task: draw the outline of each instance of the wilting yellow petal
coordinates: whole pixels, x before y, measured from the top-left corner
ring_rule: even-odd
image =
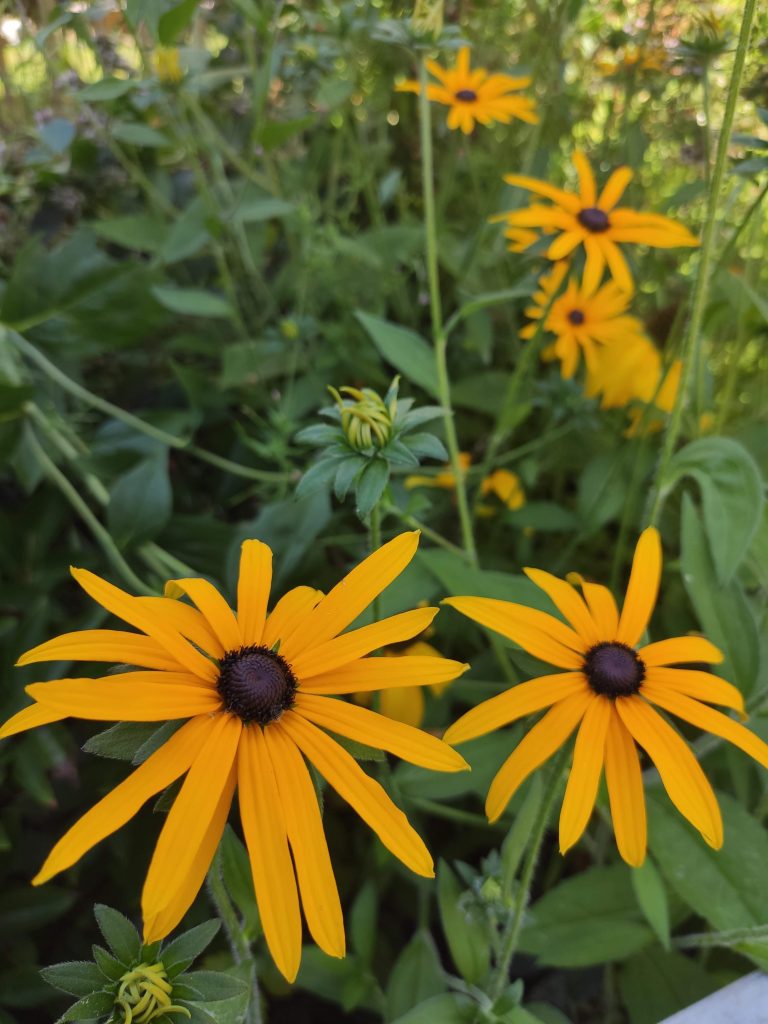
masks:
[[[427,629],[438,612],[438,608],[420,608],[392,616],[342,635],[303,652],[292,660],[292,668],[297,677],[303,680],[329,672],[384,646],[408,640]]]
[[[401,534],[382,546],[353,569],[325,596],[307,618],[302,631],[302,641],[299,646],[291,645],[291,661],[303,651],[315,648],[336,636],[352,622],[402,572],[412,559],[418,546],[419,532],[415,531]]]
[[[524,568],[524,572],[535,584],[547,594],[555,606],[580,636],[587,646],[591,646],[605,639],[600,633],[583,600],[575,589],[568,583],[545,571],[533,568]]]
[[[547,760],[566,740],[576,727],[591,702],[598,698],[589,690],[569,696],[555,704],[525,736],[499,770],[492,782],[486,799],[486,813],[491,822],[496,821],[501,815],[520,784],[537,768]]]
[[[352,756],[323,732],[298,714],[288,710],[281,718],[280,724],[308,758],[338,793],[363,819],[391,852],[415,873],[428,877],[434,877],[433,861],[421,838],[410,825],[404,813],[394,804],[381,786],[364,773]]]
[[[263,731],[266,745],[272,762],[297,874],[303,908],[311,934],[322,950],[330,956],[341,957],[345,956],[345,940],[343,916],[314,785],[302,756],[295,744],[281,728],[278,721]]]
[[[193,869],[198,850],[203,842],[223,792],[227,788],[234,764],[243,724],[236,716],[221,713],[208,723],[207,733],[167,816],[154,851],[142,893],[142,910],[145,921],[150,922],[168,905],[177,899],[188,907],[198,892],[191,884],[197,878]]]
[[[615,836],[620,855],[631,867],[639,867],[645,859],[647,838],[646,811],[641,766],[634,742],[614,707],[607,735],[605,751],[605,772]]]
[[[722,819],[715,795],[698,762],[683,739],[648,703],[639,697],[616,698],[615,707],[634,740],[646,751],[656,767],[670,799],[684,817],[699,830],[707,843],[717,849],[722,845],[723,837]]]
[[[460,771],[469,767],[464,759],[446,743],[427,733],[402,723],[394,721],[365,708],[328,697],[299,692],[296,697],[295,709],[296,713],[322,727],[352,739],[387,751],[413,764],[439,771]]]
[[[204,616],[199,610],[175,598],[167,597],[136,597],[137,601],[161,620],[165,622],[214,658],[221,658],[225,649]]]
[[[621,614],[617,639],[630,646],[635,646],[645,630],[655,606],[661,574],[662,555],[660,537],[656,527],[649,527],[641,534],[635,551],[630,578]]]
[[[724,659],[722,652],[704,637],[691,636],[662,640],[647,645],[639,649],[638,653],[646,667],[667,666],[678,664],[702,662],[709,664],[720,664]]]
[[[277,757],[271,757],[261,728],[254,725],[243,729],[238,757],[239,799],[243,829],[248,849],[258,906],[268,946],[276,964],[288,981],[295,980],[301,957],[301,921],[296,880],[288,846],[286,818],[276,778],[289,771],[288,764]],[[271,724],[269,731],[277,727]]]
[[[60,635],[33,648],[21,656],[15,664],[19,666],[48,661],[85,661],[122,663],[154,669],[169,670],[178,670],[183,667],[162,645],[148,636],[115,630],[84,630]]]
[[[202,614],[225,651],[237,650],[242,644],[240,630],[235,615],[219,591],[207,580],[200,578],[185,578],[168,581],[166,589],[176,587],[190,598]]]
[[[101,679],[67,679],[29,685],[25,689],[30,696],[44,706],[60,712],[65,716],[89,720],[106,721],[156,721],[192,717],[199,714],[216,711],[221,705],[221,698],[214,688],[194,683],[159,684],[151,682],[137,682],[129,678],[140,673],[126,673]]]
[[[299,647],[303,642],[303,626],[310,613],[323,596],[322,591],[306,586],[299,586],[289,591],[279,600],[266,620],[261,643],[270,649],[279,641],[280,653],[288,659],[292,651],[292,646]]]
[[[646,696],[645,690],[650,686],[657,690],[669,690],[699,700],[721,705],[736,710],[742,718],[746,718],[743,695],[734,685],[708,672],[678,668],[652,667],[647,670],[641,692]]]
[[[581,581],[582,590],[591,615],[600,634],[601,641],[609,642],[615,639],[618,628],[619,615],[616,603],[610,590],[603,585]]]
[[[238,583],[237,610],[237,618],[243,645],[259,645],[262,640],[272,579],[272,551],[267,545],[257,540],[247,540],[242,543]]]
[[[462,743],[503,727],[524,716],[552,705],[573,694],[586,691],[588,685],[580,672],[565,672],[537,678],[517,685],[477,705],[467,712],[445,731],[444,740],[452,744]]]
[[[605,698],[590,701],[580,725],[575,744],[573,762],[569,776],[562,805],[559,824],[560,850],[563,854],[575,844],[583,833],[591,815],[596,798],[604,759],[606,738],[613,710],[611,701]]]
[[[371,657],[353,661],[326,674],[315,676],[305,681],[301,679],[300,688],[304,692],[328,694],[340,694],[429,685],[433,686],[446,683],[463,674],[469,665],[438,656],[405,655],[394,658]]]
[[[135,815],[147,800],[173,782],[187,770],[196,756],[210,726],[208,716],[200,716],[186,723],[127,778],[84,814],[55,845],[33,882],[36,885],[47,881],[56,874],[77,862],[88,850],[118,829]]]

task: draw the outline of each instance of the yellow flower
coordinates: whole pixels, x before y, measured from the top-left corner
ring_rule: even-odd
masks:
[[[174,84],[180,82],[184,76],[184,72],[181,66],[179,50],[175,47],[158,46],[154,51],[151,58],[154,71],[161,82]]]
[[[404,486],[408,489],[419,487],[430,487],[449,490],[455,489],[456,479],[451,466],[447,465],[440,472],[433,476],[414,474],[407,476],[404,481]],[[471,454],[462,451],[459,455],[459,461],[462,472],[466,473],[471,464]]]
[[[597,68],[604,76],[611,76],[622,72],[627,73],[634,70],[647,71],[661,71],[665,69],[667,62],[667,51],[663,44],[657,43],[652,43],[647,45],[628,44],[617,56],[614,60],[601,59],[595,62]]]
[[[486,125],[498,122],[506,124],[515,118],[534,124],[539,120],[535,112],[533,101],[526,97],[509,94],[514,91],[527,87],[531,82],[531,78],[526,76],[515,77],[504,74],[490,74],[483,68],[470,69],[469,47],[464,47],[459,51],[454,68],[445,69],[435,61],[427,60],[425,65],[440,85],[430,84],[426,87],[429,100],[450,106],[447,123],[449,129],[460,129],[466,135],[473,131],[475,122]],[[420,83],[415,80],[408,80],[395,85],[398,92],[420,93]]]
[[[639,645],[654,609],[661,575],[662,552],[658,530],[649,527],[639,539],[621,615],[608,588],[583,581],[582,596],[567,582],[537,568],[524,570],[531,580],[545,592],[565,620],[512,602],[474,597],[456,597],[445,601],[482,625],[504,635],[534,656],[565,671],[524,682],[470,710],[445,732],[446,741],[458,744],[490,732],[534,712],[549,709],[513,751],[492,782],[485,807],[490,820],[497,820],[522,781],[561,747],[578,726],[573,758],[560,816],[560,849],[564,854],[581,837],[593,810],[603,766],[619,853],[632,867],[642,864],[646,849],[646,813],[641,769],[636,744],[643,748],[655,765],[671,800],[714,849],[722,846],[722,820],[715,795],[698,762],[680,735],[653,706],[728,740],[768,768],[768,745],[744,727],[701,702],[712,702],[744,713],[743,697],[733,685],[707,672],[681,667],[690,662],[721,663],[723,655],[704,637],[688,636]]]
[[[572,278],[561,295],[552,303],[544,325],[546,330],[556,335],[557,339],[552,348],[552,354],[561,361],[561,371],[564,378],[573,378],[582,352],[588,368],[596,368],[598,350],[604,351],[632,344],[637,339],[645,339],[643,324],[638,318],[626,314],[631,297],[612,281],[591,289],[579,284]],[[569,269],[563,262],[554,265],[550,274],[541,277],[538,290],[533,294],[533,306],[527,307],[524,313],[534,321],[520,330],[520,337],[533,338],[537,328],[537,321],[541,319],[553,295],[557,293]]]
[[[414,727],[420,727],[424,721],[425,703],[423,688],[419,686],[394,686],[381,692],[379,700],[379,712],[387,717]],[[432,645],[424,641],[416,641],[400,652],[390,651],[386,653],[392,657],[415,657],[444,658]],[[435,696],[440,697],[451,681],[447,679],[431,684],[429,688]],[[369,694],[358,694],[355,699],[364,704],[368,703]]]
[[[168,598],[135,598],[82,568],[71,573],[93,600],[140,631],[89,630],[56,637],[25,654],[18,664],[60,660],[109,661],[141,666],[140,670],[96,679],[64,679],[26,687],[35,703],[18,713],[0,731],[0,737],[67,717],[101,721],[188,720],[132,774],[85,814],[54,847],[33,883],[40,884],[78,861],[90,848],[129,820],[147,800],[187,773],[157,841],[142,895],[145,942],[161,939],[178,924],[198,892],[222,834],[236,787],[258,904],[267,944],[280,971],[291,981],[297,974],[301,952],[300,897],[310,934],[327,954],[341,958],[345,950],[343,918],[314,787],[304,759],[308,759],[399,859],[418,875],[433,876],[432,858],[418,835],[385,792],[325,730],[376,746],[418,765],[444,772],[465,769],[465,760],[436,738],[335,697],[357,691],[430,684],[456,678],[467,666],[447,659],[402,657],[394,674],[389,659],[365,656],[383,645],[408,640],[428,627],[438,609],[426,608],[402,613],[346,633],[342,632],[412,560],[419,533],[403,533],[364,560],[325,596],[305,585],[289,591],[267,615],[273,556],[267,545],[253,539],[242,544],[236,614],[211,583],[199,578],[172,581],[171,592],[187,594],[193,605]]]
[[[511,510],[516,510],[525,504],[525,494],[519,477],[514,473],[505,469],[496,469],[481,482],[481,495],[495,494],[497,498]],[[450,466],[446,466],[443,470],[434,476],[410,475],[404,479],[404,486],[408,489],[419,487],[430,487],[451,490],[455,489],[456,482],[454,474]],[[470,453],[460,452],[459,459],[462,471],[466,473],[472,463]],[[494,511],[490,506],[481,506],[478,511],[485,515],[492,515]]]
[[[583,244],[586,256],[583,281],[584,288],[592,290],[598,287],[606,264],[617,286],[630,293],[634,290],[631,275],[620,245],[626,243],[635,243],[660,248],[699,245],[697,239],[682,225],[669,218],[651,213],[643,213],[617,206],[634,172],[624,165],[613,172],[599,195],[591,166],[583,152],[575,151],[573,158],[579,180],[579,192],[564,190],[534,178],[514,174],[505,176],[505,182],[528,190],[552,202],[552,206],[539,203],[500,215],[493,219],[506,221],[507,227],[557,232],[545,255],[552,260],[562,260]]]

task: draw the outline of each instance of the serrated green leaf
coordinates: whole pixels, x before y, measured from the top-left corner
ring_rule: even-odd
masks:
[[[105,982],[105,978],[97,965],[88,961],[72,961],[41,968],[40,974],[47,983],[69,994],[82,997],[102,988]]]
[[[186,969],[207,947],[217,934],[220,928],[220,922],[216,920],[210,920],[199,925],[180,935],[161,950],[161,959],[169,977],[174,977]]]
[[[108,980],[113,981],[119,980],[125,972],[125,965],[122,964],[105,949],[99,945],[95,944],[92,947],[92,954],[95,962],[100,971]]]
[[[116,760],[132,761],[136,753],[141,747],[158,729],[157,723],[143,723],[123,722],[115,725],[91,737],[84,743],[82,748],[84,752]]]
[[[370,460],[357,480],[355,486],[356,510],[361,519],[365,519],[379,502],[387,485],[389,477],[389,466],[383,457]]]
[[[233,998],[241,995],[247,990],[247,986],[240,978],[220,972],[201,970],[185,974],[184,981],[200,992],[205,1002],[213,1002]]]
[[[91,1021],[105,1014],[110,1013],[114,1006],[114,994],[106,992],[94,992],[75,1003],[59,1018],[56,1024],[63,1024],[70,1021]]]
[[[94,909],[94,914],[103,936],[112,951],[120,962],[128,966],[138,959],[141,949],[141,940],[138,932],[132,923],[121,913],[104,904],[95,904]]]

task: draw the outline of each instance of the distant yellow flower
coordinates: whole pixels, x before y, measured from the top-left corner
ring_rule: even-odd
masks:
[[[595,62],[597,68],[603,75],[608,76],[635,71],[661,71],[666,68],[668,56],[667,51],[663,44],[657,43],[652,43],[644,45],[629,44],[620,51],[614,59],[600,59]]]
[[[298,972],[302,943],[301,902],[310,933],[327,954],[340,958],[345,952],[343,916],[307,758],[377,834],[384,845],[412,871],[431,878],[434,864],[423,842],[388,795],[326,731],[384,749],[417,765],[444,771],[462,770],[467,764],[442,741],[336,697],[362,690],[384,690],[393,685],[423,685],[455,679],[467,666],[443,658],[401,657],[395,674],[390,659],[366,656],[384,645],[408,640],[426,630],[438,609],[426,608],[405,612],[348,632],[342,632],[414,558],[419,534],[403,533],[366,558],[326,595],[304,585],[291,590],[267,613],[272,574],[272,553],[266,545],[253,539],[242,544],[236,614],[215,587],[203,578],[171,581],[170,593],[188,595],[193,605],[167,597],[135,598],[84,569],[72,569],[75,579],[94,600],[140,632],[96,629],[63,635],[26,652],[18,664],[48,661],[112,661],[142,668],[94,679],[64,679],[26,687],[34,702],[0,728],[0,738],[68,717],[100,721],[187,721],[124,781],[85,814],[54,847],[33,883],[40,884],[77,862],[93,846],[132,818],[145,802],[181,777],[186,777],[161,830],[142,893],[145,942],[161,939],[177,925],[197,895],[223,832],[236,787],[258,905],[267,944],[280,971],[291,981]]]
[[[637,318],[626,314],[631,296],[610,280],[598,288],[589,289],[571,278],[563,292],[552,303],[544,325],[545,330],[558,336],[550,352],[561,361],[562,376],[567,379],[574,376],[582,351],[587,367],[597,368],[597,349],[603,346],[623,346],[645,336],[642,322]],[[532,338],[549,303],[561,286],[569,268],[563,263],[556,263],[549,274],[540,279],[539,288],[533,295],[533,305],[525,309],[525,314],[533,320],[519,331],[521,338]]]
[[[178,48],[174,47],[158,46],[154,51],[151,58],[154,71],[161,82],[174,84],[179,82],[185,77],[180,61],[180,56]]]
[[[459,51],[454,68],[446,69],[433,60],[426,61],[427,68],[440,84],[428,84],[427,95],[430,100],[450,107],[447,123],[449,129],[459,129],[465,134],[471,134],[476,122],[487,125],[497,122],[506,124],[515,118],[534,124],[538,122],[533,101],[527,97],[508,95],[514,91],[527,87],[531,82],[531,77],[500,74],[490,74],[483,68],[470,69],[470,52],[468,47],[464,47]],[[408,80],[395,85],[398,92],[420,93],[420,83],[415,80]]]
[[[602,277],[606,264],[616,284],[630,294],[634,289],[631,275],[620,245],[628,242],[659,248],[699,245],[697,239],[682,225],[667,217],[616,207],[633,175],[632,169],[622,166],[612,173],[599,196],[593,172],[588,160],[582,152],[576,151],[573,157],[579,180],[579,192],[564,190],[534,178],[514,174],[505,176],[505,182],[528,190],[551,201],[552,205],[535,203],[524,209],[511,211],[497,216],[492,219],[506,221],[507,227],[557,232],[545,255],[552,260],[560,260],[570,255],[579,245],[583,245],[586,257],[583,279],[583,286],[590,291],[596,289]]]
[[[646,404],[653,402],[654,408],[668,414],[673,408],[678,392],[682,366],[680,361],[674,361],[662,379],[663,369],[661,355],[650,339],[643,335],[630,337],[625,344],[606,346],[598,350],[593,365],[588,367],[585,388],[588,397],[601,396],[601,408],[614,408],[629,405],[634,402]],[[642,408],[634,407],[629,410],[631,424],[627,433],[630,437],[638,432],[643,416]],[[646,429],[652,432],[661,428],[661,421],[657,416],[646,416]]]
[[[496,469],[481,482],[481,495],[493,494],[511,510],[516,510],[525,504],[525,493],[519,477],[511,471],[504,469]],[[418,475],[408,475],[403,483],[408,490],[417,487],[428,487],[453,490],[456,484],[455,476],[450,466],[446,466],[443,470],[434,476]],[[462,471],[466,473],[471,464],[471,455],[463,451],[459,456]],[[494,511],[490,506],[482,506],[479,510],[481,514],[492,515]]]
[[[432,476],[413,474],[406,477],[403,484],[408,489],[419,487],[429,487],[450,490],[456,489],[456,478],[451,466],[447,465],[438,473]],[[471,464],[471,454],[462,451],[459,455],[459,461],[462,472],[466,473]]]
[[[424,686],[393,686],[381,692],[379,698],[379,712],[389,718],[417,728],[423,724],[425,709]],[[443,658],[442,654],[426,641],[418,640],[400,651],[386,651],[387,655],[393,657],[416,657]],[[448,679],[429,684],[430,691],[439,698],[450,684]],[[369,706],[372,702],[370,693],[357,693],[354,698],[356,702]],[[392,672],[396,675],[398,669],[394,668]]]
[[[563,618],[507,601],[476,597],[454,597],[444,601],[476,622],[507,637],[534,656],[564,671],[521,683],[471,709],[445,732],[446,741],[457,744],[482,736],[535,712],[550,709],[529,731],[499,770],[487,794],[486,811],[491,822],[497,820],[522,782],[578,730],[560,817],[560,850],[564,853],[579,840],[590,819],[604,770],[617,845],[622,858],[633,867],[642,864],[646,850],[646,815],[642,773],[637,747],[643,748],[655,765],[671,801],[715,850],[723,844],[723,825],[716,796],[688,745],[657,708],[729,741],[768,768],[768,744],[731,718],[705,705],[709,702],[733,709],[744,718],[744,700],[736,687],[711,673],[683,667],[689,663],[715,664],[724,660],[720,651],[704,637],[686,636],[640,645],[656,603],[661,574],[662,554],[658,530],[649,527],[639,538],[621,615],[611,592],[604,585],[582,582],[582,596],[569,583],[539,569],[524,570],[531,580],[546,593]]]

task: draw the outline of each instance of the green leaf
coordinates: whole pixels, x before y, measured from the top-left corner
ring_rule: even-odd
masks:
[[[124,95],[140,83],[129,79],[106,77],[99,81],[86,86],[78,91],[77,98],[83,102],[95,102],[112,100]]]
[[[339,501],[343,501],[346,497],[350,488],[361,472],[366,466],[366,460],[363,456],[351,455],[338,463],[333,483],[334,494]]]
[[[421,387],[434,397],[438,397],[439,393],[434,355],[431,348],[421,336],[410,330],[394,324],[379,317],[358,310],[355,314],[356,318],[366,331],[382,357],[404,375],[407,380]]]
[[[646,919],[656,934],[664,949],[668,950],[670,946],[670,931],[669,908],[666,889],[663,880],[650,857],[646,857],[644,864],[638,868],[631,869],[631,878],[634,891],[639,905]]]
[[[125,972],[125,965],[122,964],[100,945],[94,944],[92,947],[92,954],[95,962],[102,974],[111,981],[119,980]]]
[[[126,473],[119,477],[111,489],[109,503],[107,507],[107,520],[110,531],[116,542],[121,546],[150,539],[162,530],[169,521],[172,511],[172,492],[168,474],[167,457],[164,453],[143,460]]]
[[[273,121],[267,121],[259,134],[259,141],[265,150],[270,151],[278,147],[295,135],[313,126],[316,120],[314,116],[307,116],[301,118],[283,122]]]
[[[376,943],[378,916],[378,891],[374,882],[369,879],[361,887],[352,905],[349,915],[349,930],[352,947],[363,963],[370,966],[373,962]]]
[[[218,295],[201,289],[191,288],[182,288],[170,286],[155,286],[150,290],[154,296],[163,307],[173,312],[185,315],[215,318],[228,318],[233,314],[228,302]]]
[[[402,443],[419,459],[429,458],[444,462],[448,462],[448,454],[441,440],[431,433],[421,432],[403,436]]]
[[[723,584],[729,582],[745,556],[761,519],[763,504],[763,484],[758,466],[746,448],[731,438],[719,437],[708,437],[695,440],[676,453],[670,462],[662,487],[668,493],[683,476],[689,476],[697,482],[701,493],[704,521],[718,581]]]
[[[444,994],[437,995],[422,1002],[399,1017],[391,1024],[469,1024],[474,1017],[477,1010],[459,996]]]
[[[240,978],[220,972],[202,970],[188,973],[184,977],[184,981],[200,992],[205,1003],[229,999],[242,995],[246,989],[246,985]]]
[[[138,749],[158,730],[157,722],[145,723],[121,722],[91,737],[84,743],[82,748],[84,752],[116,760],[132,761]]]
[[[26,933],[51,923],[64,914],[74,902],[75,894],[52,885],[41,888],[31,888],[26,885],[18,889],[5,887],[0,905],[0,930],[6,937]]]
[[[469,565],[461,555],[448,551],[436,549],[426,549],[418,552],[417,558],[439,581],[442,586],[452,595],[477,595],[522,603],[541,610],[551,611],[551,607],[542,593],[526,576],[489,570],[476,569]]]
[[[490,964],[490,940],[488,924],[476,905],[472,902],[472,893],[466,893],[448,864],[440,858],[437,871],[437,900],[442,926],[453,960],[460,975],[469,983],[480,985],[487,974]]]
[[[628,1009],[631,1024],[655,1024],[701,1000],[720,987],[721,983],[717,977],[708,974],[701,965],[676,951],[666,952],[657,946],[651,946],[630,959],[621,968],[619,974],[619,987],[622,999]],[[705,1024],[706,1016],[702,1014],[700,1020]]]
[[[114,994],[107,992],[94,992],[75,1003],[59,1018],[56,1024],[62,1024],[69,1021],[91,1021],[101,1016],[111,1012],[114,1006]]]
[[[393,967],[387,988],[387,1021],[400,1019],[409,1010],[433,996],[443,994],[446,988],[446,981],[432,937],[427,931],[419,930],[399,956]]]
[[[105,979],[97,965],[88,961],[75,961],[63,963],[41,968],[40,974],[47,983],[69,994],[77,996],[85,996],[103,987]]]
[[[141,949],[141,942],[139,934],[131,922],[123,915],[117,911],[103,904],[95,904],[94,913],[101,932],[108,945],[120,962],[128,966],[138,959]]]
[[[292,213],[295,208],[294,204],[282,199],[265,196],[251,198],[238,203],[233,212],[233,219],[242,223],[250,223],[285,217]]]
[[[295,494],[297,498],[305,498],[329,487],[335,475],[344,456],[334,456],[321,459],[309,467],[297,484]]]
[[[114,122],[110,128],[110,134],[120,142],[138,147],[162,148],[169,145],[169,138],[160,132],[143,123],[137,122]]]
[[[166,970],[171,978],[185,970],[207,947],[219,931],[220,925],[219,920],[210,920],[193,928],[179,936],[161,950],[160,958]]]
[[[91,226],[96,234],[107,241],[138,252],[155,253],[160,249],[167,234],[166,226],[148,213],[109,218],[93,222]]]
[[[236,836],[231,826],[227,825],[219,848],[222,876],[227,890],[242,916],[250,937],[254,939],[260,934],[261,928],[248,853],[242,841]]]
[[[199,5],[200,0],[183,0],[160,16],[157,29],[159,41],[163,46],[173,46],[176,42],[177,38],[191,22]]]
[[[370,460],[355,484],[356,508],[358,516],[362,519],[366,519],[373,509],[378,503],[386,487],[389,477],[389,466],[384,458],[378,457]]]
[[[735,582],[724,586],[718,583],[710,549],[693,502],[688,494],[683,494],[681,513],[681,565],[683,584],[703,630],[709,639],[723,651],[726,657],[722,665],[717,666],[717,671],[735,683],[745,693],[751,689],[756,677],[759,660],[759,640],[754,616],[741,588]]]

